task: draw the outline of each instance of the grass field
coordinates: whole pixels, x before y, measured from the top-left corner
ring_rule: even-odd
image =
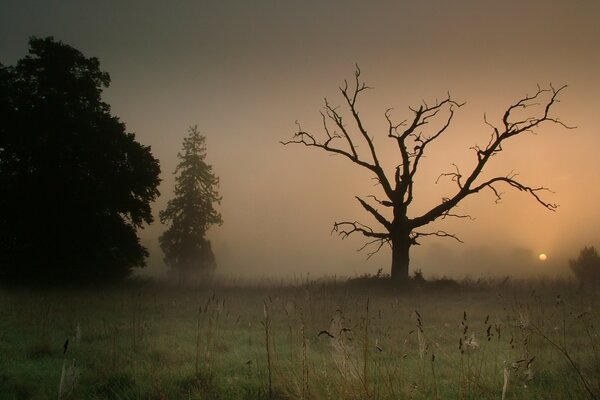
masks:
[[[287,286],[222,287],[195,289],[166,288],[151,284],[133,284],[111,289],[0,290],[0,399],[411,399],[580,399],[600,397],[600,340],[598,336],[600,295],[596,290],[559,282],[467,282],[460,287],[446,284],[404,287],[394,287],[374,280],[358,283],[310,282]]]

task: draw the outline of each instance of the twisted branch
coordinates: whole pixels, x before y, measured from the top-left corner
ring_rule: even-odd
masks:
[[[484,114],[484,120],[487,125],[493,128],[493,132],[489,142],[483,149],[478,146],[471,147],[476,153],[477,161],[474,168],[464,181],[462,181],[463,176],[455,164],[455,172],[446,173],[441,175],[450,178],[457,183],[459,189],[457,193],[421,216],[414,218],[411,222],[413,227],[423,226],[446,214],[461,201],[465,198],[480,191],[485,188],[489,188],[494,194],[498,203],[503,195],[494,184],[499,183],[505,183],[512,187],[529,194],[540,204],[550,211],[555,211],[558,205],[544,200],[540,197],[540,192],[551,192],[547,187],[534,187],[523,184],[515,179],[516,175],[512,173],[506,176],[496,177],[479,184],[475,183],[490,158],[503,150],[502,145],[504,141],[524,132],[532,132],[543,123],[548,122],[557,124],[568,129],[575,129],[565,124],[557,118],[549,116],[551,109],[558,101],[557,97],[561,91],[565,89],[566,85],[556,89],[551,84],[549,89],[538,88],[535,94],[531,96],[527,95],[509,107],[502,117],[503,129],[501,130],[490,123]],[[541,115],[524,118],[514,119],[513,114],[516,110],[529,108],[535,106],[542,107]],[[545,103],[541,102],[544,94],[551,94]]]

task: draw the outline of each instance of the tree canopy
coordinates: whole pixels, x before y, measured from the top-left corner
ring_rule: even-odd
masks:
[[[215,208],[215,204],[220,204],[221,198],[218,192],[219,179],[214,173],[212,167],[206,163],[206,139],[196,127],[191,127],[183,141],[182,152],[178,153],[179,163],[174,172],[176,176],[174,198],[169,201],[165,209],[159,213],[161,222],[169,225],[168,229],[159,238],[160,245],[165,255],[165,263],[178,275],[180,280],[193,275],[203,275],[214,271],[216,264],[210,241],[206,239],[206,233],[210,226],[223,224],[222,218]]]
[[[102,90],[110,85],[110,76],[101,70],[98,59],[86,57],[75,48],[51,38],[31,38],[29,53],[14,66],[0,66],[0,185],[3,190],[0,202],[0,273],[6,276],[33,278],[59,278],[120,277],[129,273],[132,267],[144,267],[147,251],[140,243],[136,230],[153,220],[150,204],[159,194],[158,189],[160,169],[158,160],[153,157],[150,147],[141,145],[120,120],[110,113],[110,106],[101,100]]]

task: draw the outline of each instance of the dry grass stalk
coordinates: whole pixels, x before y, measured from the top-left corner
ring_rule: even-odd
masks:
[[[74,358],[69,365],[67,361],[66,353],[69,348],[69,342],[68,338],[65,342],[63,349],[63,361],[62,365],[60,381],[58,391],[58,400],[62,400],[64,396],[68,396],[70,392],[74,389],[78,379],[77,364]]]
[[[199,374],[199,369],[200,347],[200,338],[201,326],[203,318],[203,311],[202,306],[200,306],[198,311],[197,318],[197,327],[196,334],[195,351],[196,349],[195,356],[195,373],[197,377]]]
[[[561,354],[562,354],[577,375],[584,389],[590,398],[594,400],[598,400],[598,397],[592,388],[590,383],[586,377],[585,377],[577,363],[573,359],[567,350],[564,346],[554,341],[547,336],[537,327],[533,325],[530,325],[530,329],[534,332],[540,336]],[[528,364],[531,364],[532,359]]]
[[[319,337],[325,338],[330,344],[332,359],[342,381],[337,385],[340,392],[330,396],[345,398],[364,398],[364,391],[363,378],[361,368],[361,350],[353,345],[352,330],[345,326],[345,320],[341,310],[337,309],[331,320],[329,331],[321,331]]]
[[[366,307],[365,326],[364,330],[363,347],[363,384],[365,393],[368,398],[369,396],[369,387],[368,366],[369,344],[369,326],[370,322],[369,313],[369,303],[370,299],[367,296]]]
[[[431,360],[431,366],[433,382],[434,390],[434,398],[437,399],[439,398],[438,393],[438,387],[436,375],[435,370],[435,354],[432,353]]]
[[[502,391],[502,395],[501,400],[505,400],[508,387],[510,372],[508,368],[504,367],[503,372],[503,377],[504,379]]]
[[[304,318],[302,313],[300,313],[301,333],[302,343],[302,397],[300,397],[304,400],[310,399],[309,377],[309,373],[307,353],[307,342],[305,333],[305,329]]]
[[[270,311],[266,301],[263,301],[263,305],[264,319],[263,324],[265,331],[265,341],[267,360],[267,365],[268,387],[268,396],[270,400],[272,397],[272,364],[271,366],[272,359],[270,337],[270,332],[271,324]]]

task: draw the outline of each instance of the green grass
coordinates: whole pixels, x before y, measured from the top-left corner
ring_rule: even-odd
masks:
[[[182,289],[145,285],[93,290],[0,290],[0,399],[57,399],[64,366],[62,399],[312,399],[500,399],[508,375],[505,399],[586,399],[600,396],[599,292],[566,284],[539,281],[513,284],[472,283],[461,288],[396,288],[391,285],[365,282],[359,285],[327,283],[280,287],[221,287],[209,289]],[[63,344],[69,338],[69,349],[63,355]]]

